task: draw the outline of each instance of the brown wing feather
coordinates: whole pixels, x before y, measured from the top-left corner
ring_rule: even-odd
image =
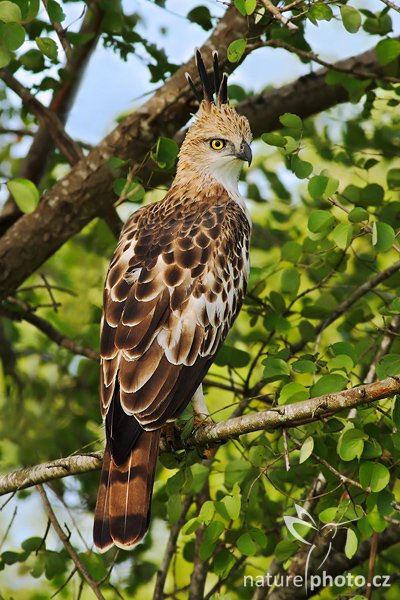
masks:
[[[175,419],[188,403],[204,377],[240,308],[245,291],[248,265],[249,225],[242,210],[221,187],[217,197],[179,198],[173,187],[162,202],[139,209],[127,222],[109,269],[104,297],[104,315],[101,338],[102,367],[101,372],[102,413],[107,419],[107,438],[111,457],[107,457],[111,497],[106,496],[103,489],[96,514],[108,509],[107,524],[102,530],[97,522],[95,540],[98,547],[108,547],[110,538],[122,546],[136,543],[144,534],[148,526],[149,504],[141,500],[152,486],[158,443],[157,430],[168,421]],[[143,468],[142,460],[149,460],[149,452],[153,458],[137,493],[131,491],[137,486],[139,468]],[[129,508],[133,496],[141,508],[134,514]]]

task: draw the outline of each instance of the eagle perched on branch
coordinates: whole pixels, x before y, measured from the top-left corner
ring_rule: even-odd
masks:
[[[206,413],[201,384],[242,305],[248,279],[250,224],[247,209],[238,189],[238,180],[243,161],[251,162],[251,131],[247,118],[238,115],[228,102],[226,73],[220,81],[217,52],[213,53],[215,97],[200,52],[196,50],[196,62],[202,87],[201,96],[187,73],[187,79],[200,105],[197,116],[187,133],[179,154],[176,177],[163,200],[143,207],[132,214],[125,225],[108,271],[105,288],[101,338],[101,408],[106,430],[106,446],[94,520],[94,541],[98,550],[104,552],[114,544],[122,549],[130,549],[143,538],[149,526],[151,500],[161,429],[166,423],[174,421],[193,397],[195,412]]]

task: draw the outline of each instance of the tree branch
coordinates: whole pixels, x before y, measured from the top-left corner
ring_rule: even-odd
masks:
[[[318,324],[315,329],[315,336],[317,336],[324,331],[327,327],[341,316],[347,312],[349,308],[370,291],[387,279],[400,270],[400,261],[398,261],[389,267],[378,273],[369,279],[363,284],[356,289],[354,293],[336,307],[327,318]],[[307,340],[302,339],[292,345],[292,353],[295,354],[304,348],[307,344]]]
[[[123,160],[130,160],[138,166],[160,135],[171,136],[187,121],[192,110],[192,95],[186,83],[185,71],[189,71],[197,82],[194,59],[180,68],[160,90],[137,111],[127,116],[113,131],[46,194],[34,212],[23,216],[5,233],[0,242],[0,299],[6,296],[65,242],[79,231],[95,217],[101,214],[114,202],[113,175],[108,165],[109,158],[116,155]],[[201,50],[207,65],[211,66],[211,50],[227,47],[230,42],[244,35],[255,35],[259,27],[250,26],[233,5],[227,11]],[[231,71],[236,65],[229,64],[225,53],[220,52],[221,69]],[[35,252],[30,251],[34,246]]]
[[[298,26],[293,23],[281,14],[281,10],[274,5],[271,0],[261,0],[266,10],[277,20],[281,22],[284,26],[293,31],[298,31]]]
[[[29,109],[37,118],[41,126],[46,128],[54,143],[66,158],[70,165],[77,163],[83,157],[83,153],[80,147],[66,132],[62,123],[56,113],[46,107],[21,84],[10,72],[5,69],[0,69],[0,77],[8,87],[12,90],[19,96]]]
[[[50,503],[47,495],[42,485],[36,485],[37,489],[40,495],[47,515],[60,540],[70,556],[81,576],[87,583],[93,591],[94,595],[100,600],[105,600],[105,599],[99,588],[98,584],[91,576],[75,550],[69,540],[69,538],[63,530],[57,519],[57,518]]]
[[[48,109],[57,115],[61,123],[65,123],[71,106],[82,78],[83,73],[92,52],[96,45],[100,35],[101,25],[104,13],[97,2],[92,2],[88,7],[81,27],[79,31],[79,35],[90,37],[85,43],[76,45],[68,55],[65,69],[67,76],[60,86],[54,93]],[[38,185],[42,179],[47,167],[48,161],[54,149],[54,145],[49,128],[45,126],[39,126],[28,152],[23,161],[17,176],[29,179]],[[10,195],[0,216],[0,235],[23,215]]]
[[[389,377],[383,380],[295,403],[277,407],[268,410],[233,418],[198,428],[186,441],[186,445],[203,447],[220,443],[245,434],[262,430],[270,430],[293,427],[324,418],[353,407],[371,403],[377,400],[389,397],[400,392],[400,377]],[[101,465],[101,452],[86,454],[79,454],[19,470],[11,473],[0,476],[0,495],[23,489],[36,484],[98,469]]]
[[[89,348],[84,348],[69,338],[65,336],[50,323],[34,313],[32,308],[24,302],[8,299],[8,305],[16,309],[0,306],[0,313],[10,319],[15,321],[19,321],[23,320],[33,325],[58,345],[67,349],[73,353],[79,355],[84,356],[99,363],[100,357],[98,352]]]
[[[114,195],[112,188],[113,177],[107,165],[108,158],[114,155],[140,165],[144,157],[160,135],[173,136],[189,117],[191,110],[191,96],[185,82],[184,72],[189,71],[196,80],[194,61],[181,67],[161,89],[137,111],[127,117],[96,147],[44,196],[43,200],[34,212],[21,218],[0,241],[0,299],[9,294],[65,242],[113,203]],[[248,99],[239,105],[239,111],[249,118],[255,136],[280,127],[279,117],[284,111],[296,113],[303,118],[319,112],[348,99],[348,92],[341,86],[326,85],[325,78],[330,69],[321,69],[277,90],[269,91]],[[211,48],[227,47],[231,41],[243,35],[254,36],[254,26],[248,32],[247,23],[232,6],[225,14],[202,50],[208,65]],[[383,75],[383,67],[377,62],[374,49],[355,57],[334,64],[364,70]],[[235,66],[227,63],[226,56],[221,54],[221,67],[231,71]],[[35,247],[35,253],[30,252],[30,247]]]

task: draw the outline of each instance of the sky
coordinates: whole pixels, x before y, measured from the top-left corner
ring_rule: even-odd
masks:
[[[145,101],[139,98],[159,85],[151,84],[148,70],[138,56],[131,55],[125,63],[100,43],[90,62],[67,124],[67,130],[72,136],[96,144],[115,124],[115,118]],[[127,13],[137,11],[144,17],[138,28],[139,33],[163,46],[171,62],[179,64],[189,59],[195,47],[201,46],[208,36],[208,32],[184,18],[191,8],[199,4],[199,0],[167,0],[167,12],[148,0],[125,0],[124,8]],[[269,85],[278,87],[309,72],[312,67],[305,65],[296,57],[283,50],[264,48],[252,53],[230,78],[230,83],[240,84],[247,89],[257,92]],[[346,32],[339,21],[320,22],[317,27],[308,22],[307,33],[312,41],[313,48],[321,57],[331,62],[357,54],[371,48],[379,39],[360,30],[356,35]],[[381,10],[385,6],[378,0],[349,1],[353,6],[367,8],[375,12]],[[212,15],[219,16],[224,13],[225,6],[217,0],[202,0],[202,4],[208,6]],[[400,35],[400,15],[391,11],[394,27],[394,35]],[[161,28],[167,28],[166,35],[161,34]],[[79,16],[79,5],[74,8]],[[144,55],[144,51],[139,51],[140,56]]]

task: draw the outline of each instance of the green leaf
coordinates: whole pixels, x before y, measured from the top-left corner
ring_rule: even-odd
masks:
[[[234,0],[234,4],[235,6],[242,16],[246,16],[247,13],[246,12],[245,0]]]
[[[293,241],[289,241],[284,244],[281,249],[281,256],[282,260],[286,260],[286,261],[294,263],[298,261],[302,253],[302,246],[297,242]]]
[[[156,163],[158,167],[164,170],[169,170],[173,168],[177,157],[179,152],[179,148],[176,142],[170,138],[160,137],[157,143],[155,152],[151,152],[151,156],[152,160]]]
[[[249,15],[253,14],[254,11],[257,5],[257,0],[245,0],[245,6],[246,14]]]
[[[66,16],[62,8],[59,3],[55,0],[48,0],[47,9],[49,16],[51,20],[60,23],[64,20],[65,20]]]
[[[45,575],[48,580],[53,580],[57,576],[62,574],[66,571],[67,565],[65,559],[56,552],[51,551],[46,551],[45,558]]]
[[[364,209],[360,207],[355,207],[357,208],[352,209],[348,215],[349,222],[356,223],[364,221],[365,221],[369,219],[369,213]]]
[[[364,448],[364,441],[369,438],[364,432],[355,428],[346,429],[339,438],[337,450],[339,455],[342,460],[346,461],[350,461],[356,458],[360,458]]]
[[[352,240],[353,230],[352,225],[345,223],[339,223],[335,228],[332,233],[333,240],[340,249],[345,250],[349,246]]]
[[[244,351],[229,345],[224,344],[217,354],[214,363],[219,366],[229,366],[233,368],[241,368],[245,367],[249,363],[251,358],[250,354]]]
[[[212,542],[216,542],[220,537],[225,528],[224,524],[220,520],[215,520],[210,523],[206,528],[204,532],[204,537],[205,541]]]
[[[359,471],[359,477],[361,485],[365,488],[369,487],[374,492],[378,492],[384,489],[388,484],[390,480],[390,473],[386,466],[381,463],[369,461],[366,461],[361,464]]]
[[[391,249],[394,242],[396,236],[394,231],[392,227],[386,223],[380,222],[374,222],[373,226],[372,235],[372,243],[375,248],[378,252],[387,252]]]
[[[247,556],[251,556],[255,554],[257,550],[257,547],[255,543],[249,533],[246,533],[241,535],[238,539],[236,544],[238,549],[243,555]]]
[[[213,27],[211,19],[211,15],[208,7],[204,6],[198,6],[189,11],[187,18],[192,22],[198,24],[201,28],[208,32]]]
[[[400,41],[393,39],[388,38],[380,41],[376,47],[376,54],[378,61],[382,64],[386,64],[396,59],[400,54]]]
[[[335,221],[333,215],[326,211],[320,210],[316,210],[311,213],[308,220],[308,229],[313,233],[320,233],[328,230],[332,226]]]
[[[355,554],[357,550],[358,546],[358,539],[356,534],[353,530],[349,528],[347,531],[345,547],[345,554],[348,559],[351,559]]]
[[[304,179],[308,177],[312,173],[313,169],[312,164],[306,161],[301,160],[297,155],[293,155],[291,161],[291,169],[299,179]]]
[[[202,522],[208,525],[212,520],[213,517],[215,513],[215,506],[213,501],[209,500],[203,504],[199,513],[198,519]]]
[[[40,545],[43,551],[44,549],[45,551],[45,544],[42,544],[43,540],[43,538],[39,537],[31,537],[21,542],[21,546],[25,551],[30,552],[36,551],[39,547]]]
[[[334,522],[336,515],[337,511],[337,507],[330,507],[321,511],[318,515],[318,519],[323,523],[330,523]]]
[[[294,114],[290,113],[285,113],[279,117],[281,124],[285,127],[293,129],[300,129],[300,131],[303,127],[303,124],[302,119],[298,116]]]
[[[275,550],[275,555],[277,560],[281,562],[286,561],[290,557],[298,550],[298,546],[295,542],[287,540],[282,540],[276,545]]]
[[[79,557],[89,573],[94,580],[99,580],[107,575],[107,568],[102,555],[95,553],[89,554],[85,552],[79,553]]]
[[[294,402],[298,402],[309,398],[309,390],[304,386],[296,382],[291,382],[285,385],[284,385],[280,392],[278,403],[279,405]]]
[[[393,376],[400,374],[400,354],[389,353],[382,358],[379,362],[376,367],[376,371],[378,378],[383,379],[386,377]]]
[[[356,33],[359,29],[361,25],[361,16],[358,10],[346,4],[347,5],[341,5],[340,8],[343,24],[346,30],[351,33]]]
[[[25,29],[20,25],[16,23],[0,23],[0,39],[3,46],[8,50],[13,51],[19,48],[23,43],[25,39]]]
[[[393,422],[397,429],[400,429],[400,395],[396,395],[393,401],[392,414],[392,418]]]
[[[261,135],[261,139],[267,144],[272,146],[281,147],[285,147],[286,143],[286,139],[282,136],[278,134],[270,133],[265,133]]]
[[[289,365],[284,360],[277,358],[267,358],[262,361],[262,364],[265,366],[264,371],[264,377],[266,380],[273,381],[279,380],[289,376],[290,372]]]
[[[35,40],[38,47],[42,54],[46,56],[52,60],[56,60],[58,55],[58,51],[57,44],[51,38],[47,37],[36,37]]]
[[[301,446],[300,452],[299,463],[301,464],[305,462],[311,455],[313,451],[314,447],[314,441],[312,437],[308,436]]]
[[[174,494],[169,497],[167,503],[167,509],[168,519],[171,524],[176,524],[179,520],[182,513],[182,503],[181,498],[179,494]]]
[[[343,390],[346,386],[348,381],[345,377],[339,374],[329,374],[321,377],[312,387],[310,391],[311,397],[317,397],[326,394],[337,392]]]
[[[5,48],[0,47],[0,68],[7,66],[10,62],[12,60],[13,56],[11,52]]]
[[[341,354],[343,355],[338,355],[331,359],[328,363],[328,367],[330,371],[337,370],[343,370],[347,373],[351,372],[354,366],[354,363],[351,357],[345,354]]]
[[[226,509],[229,516],[232,520],[237,520],[240,514],[241,504],[241,498],[239,494],[234,496],[225,496],[222,501]]]
[[[20,22],[22,19],[21,11],[19,7],[16,3],[6,0],[0,2],[0,21],[5,23],[14,22]]]
[[[300,274],[297,269],[293,268],[288,268],[283,271],[281,277],[281,288],[283,293],[289,294],[290,298],[293,299],[295,298],[299,289],[300,283]]]
[[[189,535],[194,532],[200,527],[201,523],[201,521],[197,518],[193,518],[188,521],[185,524],[182,528],[182,535]]]
[[[292,366],[293,370],[299,373],[313,373],[316,371],[316,367],[315,363],[310,360],[304,360],[300,359],[293,363]]]
[[[379,513],[376,507],[375,506],[374,510],[367,515],[367,519],[369,524],[372,528],[375,531],[379,533],[383,532],[386,528],[387,527],[387,523],[384,519]]]
[[[322,175],[318,175],[311,178],[308,183],[308,189],[310,196],[314,199],[319,199],[323,197],[328,183],[328,177]]]
[[[398,190],[400,189],[400,169],[398,168],[393,168],[388,171],[387,176],[387,182],[389,189]]]
[[[7,186],[15,201],[22,212],[29,213],[33,211],[38,203],[39,199],[39,193],[34,183],[26,179],[21,178],[17,178],[8,182]]]
[[[236,40],[235,40],[229,44],[227,51],[227,57],[230,62],[235,63],[239,61],[242,57],[245,51],[247,43],[247,39],[241,38]]]
[[[236,562],[235,558],[232,553],[225,549],[216,553],[214,557],[213,564],[213,572],[220,577],[225,578],[227,577],[232,568]]]

